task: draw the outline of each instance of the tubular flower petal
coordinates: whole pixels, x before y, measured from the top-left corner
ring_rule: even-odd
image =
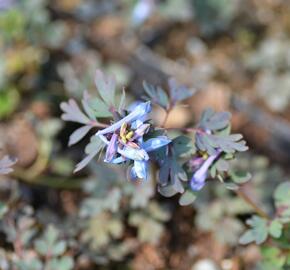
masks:
[[[96,135],[103,135],[105,134],[114,132],[121,128],[124,123],[131,123],[136,120],[142,117],[147,114],[151,111],[151,106],[150,102],[144,102],[146,103],[142,103],[136,106],[132,112],[122,119],[121,120],[106,128],[97,132]]]
[[[193,175],[190,182],[190,187],[191,185],[192,190],[197,191],[201,189],[202,189],[205,184],[205,181],[207,176],[208,170],[213,163],[219,155],[221,151],[217,151],[216,154],[213,155],[207,158],[207,159],[201,166]]]
[[[148,176],[148,162],[144,161],[139,161],[135,160],[134,163],[134,167],[133,167],[136,173],[136,175],[137,177],[142,179],[147,180]]]
[[[130,147],[125,147],[122,149],[118,148],[118,153],[119,153],[123,156],[129,159],[134,160],[140,160],[138,161],[145,160],[149,160],[149,157],[147,153],[144,149],[137,149]]]
[[[134,166],[132,167],[130,167],[129,175],[129,179],[132,180],[137,180],[138,178],[136,171]]]
[[[148,140],[142,144],[143,149],[144,149],[148,152],[150,152],[162,147],[170,143],[171,141],[170,139],[165,136],[159,136],[155,138],[152,138]]]
[[[106,162],[111,162],[117,152],[117,147],[118,149],[117,143],[118,135],[114,133],[112,136],[112,137],[109,143],[106,151],[106,155],[105,158]]]
[[[132,139],[135,140],[133,139],[138,139],[138,138],[143,136],[148,130],[150,126],[150,124],[141,124],[135,131],[134,135]]]

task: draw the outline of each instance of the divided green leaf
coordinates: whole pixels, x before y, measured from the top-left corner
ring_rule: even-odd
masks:
[[[179,200],[179,204],[182,206],[190,205],[191,204],[195,201],[196,197],[196,195],[193,191],[189,190],[186,190],[181,196]]]
[[[186,88],[188,87],[182,85],[178,85],[177,81],[174,78],[170,78],[168,81],[170,97],[171,102],[174,106],[177,102],[179,102],[191,97],[194,93],[195,92],[191,89]]]
[[[242,135],[238,134],[234,134],[222,136],[216,135],[197,132],[195,138],[196,136],[196,144],[198,149],[202,151],[206,151],[209,155],[213,155],[216,153],[216,149],[220,149],[224,152],[230,154],[237,152],[237,151],[242,152],[247,151],[248,149],[244,140],[242,140]]]
[[[156,87],[144,81],[143,83],[143,87],[145,91],[148,96],[148,100],[150,100],[154,103],[160,106],[166,110],[170,107],[169,98],[166,92],[160,87]]]
[[[158,180],[159,185],[158,190],[162,195],[166,197],[170,197],[178,193],[183,193],[184,189],[183,185],[181,181],[187,181],[187,174],[178,162],[174,157],[168,157],[163,163],[159,171]]]
[[[187,152],[192,152],[196,149],[194,149],[194,145],[191,138],[190,138],[186,136],[182,135],[177,137],[172,140],[172,144],[174,152],[177,156],[183,155],[189,153]]]
[[[101,150],[103,148],[104,144],[99,137],[95,136],[92,136],[91,139],[90,143],[86,146],[85,151],[85,152],[87,155],[82,161],[77,164],[75,169],[74,172],[77,172],[84,168]]]
[[[279,214],[279,215],[287,221],[290,217],[290,181],[288,181],[280,184],[276,189],[274,193],[274,198],[276,207]]]
[[[114,76],[109,75],[105,75],[104,73],[99,70],[97,70],[95,76],[95,81],[96,87],[101,97],[104,101],[109,107],[113,106],[114,107],[116,106],[115,102],[116,86],[116,82]],[[98,103],[102,104],[99,102],[98,102]]]
[[[266,241],[266,240],[268,236],[268,231],[267,220],[258,216],[253,216],[251,219],[247,220],[247,224],[252,228],[248,230],[241,236],[241,237],[239,241],[241,245],[242,244],[248,244],[252,242],[256,242],[258,245]]]
[[[215,131],[224,129],[230,124],[231,114],[228,112],[215,112],[211,109],[206,109],[203,113],[200,121],[198,127],[204,130],[206,130]]]
[[[112,114],[109,110],[109,109],[108,105],[103,102],[100,98],[96,97],[94,97],[88,101],[88,104],[91,109],[92,110],[95,117],[96,118],[104,118],[111,117],[112,115]]]

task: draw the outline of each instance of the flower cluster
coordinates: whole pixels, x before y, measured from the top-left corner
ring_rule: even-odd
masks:
[[[97,132],[96,134],[107,146],[105,158],[105,162],[117,164],[118,163],[122,163],[129,160],[133,160],[134,164],[130,171],[130,178],[133,179],[139,178],[146,179],[148,178],[148,169],[149,153],[162,147],[170,143],[172,141],[165,136],[158,136],[144,141],[144,135],[150,130],[150,124],[143,121],[151,110],[151,106],[150,102],[146,102],[139,104],[126,116],[117,122],[106,128]]]
[[[157,127],[149,116],[153,106],[159,106],[168,114],[180,102],[193,95],[194,91],[183,86],[179,86],[175,80],[170,79],[168,83],[168,91],[144,82],[144,89],[147,95],[144,102],[136,102],[129,106],[125,106],[125,92],[119,99],[116,93],[116,84],[112,76],[107,76],[97,70],[95,80],[98,93],[98,97],[91,97],[89,93],[85,91],[82,103],[85,114],[72,99],[60,105],[64,112],[62,116],[63,120],[76,122],[85,125],[78,129],[70,136],[69,145],[75,144],[94,129],[98,129],[91,136],[91,140],[85,150],[87,155],[76,167],[76,171],[82,170],[95,156],[102,154],[101,149],[105,149],[104,162],[112,164],[127,164],[129,179],[148,179],[149,174],[150,162],[156,163],[158,191],[164,196],[169,197],[181,192],[180,203],[184,205],[192,202],[195,197],[195,193],[203,188],[208,178],[218,179],[232,188],[238,183],[246,180],[237,179],[235,172],[231,171],[229,161],[235,159],[235,153],[246,151],[248,147],[240,134],[230,134],[230,113],[224,112],[215,112],[209,109],[204,112],[199,122],[192,128],[167,130],[163,127]],[[100,122],[102,118],[112,118],[110,124]]]

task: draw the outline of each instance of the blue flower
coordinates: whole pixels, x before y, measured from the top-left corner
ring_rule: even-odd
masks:
[[[197,191],[202,189],[205,184],[205,181],[207,177],[208,171],[210,167],[217,158],[220,155],[221,151],[217,151],[214,155],[209,156],[203,163],[198,170],[196,170],[191,179],[190,184],[192,190]]]
[[[159,136],[150,139],[144,142],[141,142],[140,147],[147,152],[151,152],[156,150],[170,143],[171,141],[170,139],[165,136]],[[148,160],[144,160],[138,161],[139,160],[134,160],[134,165],[131,169],[130,174],[131,179],[141,178],[146,180],[148,177]]]
[[[148,175],[148,167],[149,155],[148,153],[153,151],[170,143],[172,141],[165,136],[160,136],[143,141],[143,135],[147,133],[150,127],[150,124],[144,123],[144,119],[147,119],[147,115],[151,110],[151,105],[150,102],[141,103],[135,106],[129,114],[122,119],[108,127],[95,133],[107,146],[105,157],[105,162],[117,164],[131,159],[134,163],[129,175],[133,179],[140,178],[147,179]]]

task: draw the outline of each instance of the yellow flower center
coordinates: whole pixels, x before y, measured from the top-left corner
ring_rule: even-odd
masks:
[[[120,137],[122,141],[124,144],[133,137],[134,133],[135,132],[131,130],[127,130],[128,126],[127,123],[123,123],[120,129]]]

